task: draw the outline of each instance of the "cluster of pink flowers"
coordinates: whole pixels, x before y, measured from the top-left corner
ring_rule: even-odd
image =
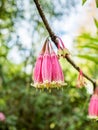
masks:
[[[59,61],[58,62],[58,57],[54,51],[52,47],[52,45],[50,41],[48,40],[50,39],[46,39],[46,40],[40,54],[39,55],[35,64],[34,70],[33,72],[33,76],[34,84],[33,86],[37,88],[47,88],[62,87],[60,86],[65,85],[64,82],[64,77]]]
[[[64,79],[64,77],[62,69],[59,62],[58,57],[64,57],[69,54],[70,54],[68,50],[65,48],[64,44],[60,38],[57,39],[58,52],[58,56],[57,56],[52,47],[52,46],[51,42],[47,38],[42,49],[36,61],[35,66],[33,72],[33,76],[34,84],[31,84],[36,88],[57,88],[63,86],[65,86]],[[94,92],[90,100],[89,106],[88,110],[89,118],[95,119],[97,118],[98,120],[98,87],[96,87]],[[77,83],[77,87],[80,88],[82,86],[86,85],[85,80],[84,82],[82,70],[80,70],[78,77]],[[1,115],[0,119],[4,120],[5,118]]]
[[[96,87],[94,93],[91,97],[88,110],[89,118],[94,119],[98,119],[98,87]]]
[[[0,121],[3,121],[1,122],[5,121],[5,116],[1,111],[0,114]]]

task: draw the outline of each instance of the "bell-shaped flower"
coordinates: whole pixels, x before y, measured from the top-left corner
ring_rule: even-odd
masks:
[[[58,81],[56,82],[60,81],[63,81],[64,83],[64,76],[59,62],[56,54],[55,53],[54,51],[51,55],[52,67],[53,71],[52,72],[52,81]]]
[[[91,98],[90,101],[88,110],[89,118],[94,119],[98,119],[98,86],[97,86],[94,91],[94,93]]]
[[[35,66],[33,70],[33,77],[32,77],[34,81],[34,86],[32,83],[33,86],[37,88],[40,87],[43,81],[42,78],[42,68],[43,56],[46,46],[46,42],[45,42],[41,51],[36,61]]]
[[[42,68],[42,75],[43,83],[49,84],[51,82],[52,78],[52,70],[51,57],[49,50],[49,43],[47,43],[45,52],[43,57]]]
[[[33,87],[34,86],[37,88],[49,88],[62,87],[60,86],[65,85],[64,81],[64,77],[60,64],[58,60],[58,58],[56,54],[53,50],[52,46],[48,39],[47,39],[41,52],[41,53],[37,59],[34,69],[33,74],[34,83]]]
[[[98,117],[98,95],[97,94],[93,94],[90,100],[88,111],[89,116],[88,117],[92,119],[97,119]]]
[[[50,42],[51,50],[51,56],[52,70],[52,83],[56,85],[58,88],[58,86],[62,86],[64,83],[64,77],[63,72],[61,67],[57,56],[52,47],[51,43]]]
[[[40,54],[37,59],[33,72],[34,85],[35,84],[36,85],[40,83],[42,83],[42,74],[41,70],[42,68],[43,54]]]

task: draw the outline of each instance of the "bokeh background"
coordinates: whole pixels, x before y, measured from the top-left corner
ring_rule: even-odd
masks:
[[[88,106],[91,94],[92,94],[92,84],[86,80],[87,84],[86,87],[80,88],[81,89],[76,88],[76,85],[78,73],[66,60],[62,59],[60,60],[67,84],[63,89],[56,89],[51,91],[51,93],[48,91],[43,91],[37,90],[30,85],[32,81],[32,73],[35,62],[41,48],[48,34],[40,17],[38,13],[35,5],[33,0],[0,0],[0,110],[6,117],[5,121],[0,121],[0,130],[64,130],[98,130],[98,121],[89,120],[87,117],[88,113]],[[83,6],[81,0],[40,0],[41,5],[48,20],[54,32],[61,37],[65,45],[71,53],[72,58],[82,69],[86,74],[93,78],[97,81],[98,77],[98,10],[97,6],[98,2],[97,0],[87,0]]]

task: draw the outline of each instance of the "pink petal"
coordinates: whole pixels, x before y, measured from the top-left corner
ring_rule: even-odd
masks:
[[[60,64],[56,55],[55,52],[52,52],[51,56],[52,66],[52,81],[59,81],[57,82],[61,81],[64,81],[64,77]]]
[[[33,72],[34,83],[41,83],[42,81],[42,75],[41,71],[42,67],[43,56],[44,55],[40,54],[36,62]]]
[[[51,82],[52,78],[52,68],[51,59],[51,55],[49,53],[45,53],[43,57],[42,70],[42,76],[43,82]]]
[[[91,98],[90,101],[88,110],[89,116],[98,116],[98,96],[94,94]]]

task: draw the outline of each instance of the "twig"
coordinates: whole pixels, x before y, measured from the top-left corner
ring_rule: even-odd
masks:
[[[53,31],[52,31],[51,27],[50,27],[48,22],[45,16],[41,6],[40,5],[40,4],[38,0],[34,0],[35,3],[37,8],[40,15],[47,30],[52,40],[56,46],[57,48],[57,37]],[[65,57],[68,62],[69,62],[79,73],[81,69],[79,68],[69,56],[67,53]],[[93,84],[95,90],[96,87],[96,84],[95,80],[92,79],[84,73],[83,72],[83,76]]]

